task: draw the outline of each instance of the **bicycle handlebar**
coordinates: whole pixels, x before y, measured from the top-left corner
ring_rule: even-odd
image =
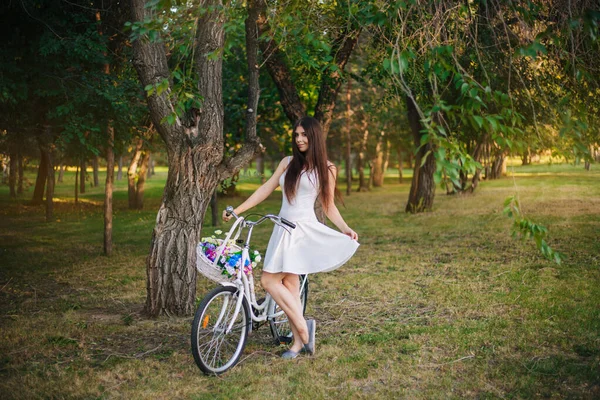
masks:
[[[274,222],[283,224],[295,230],[296,225],[292,222],[282,217],[276,215],[270,214],[261,216],[260,220],[254,221],[244,221],[248,224],[253,225],[257,225],[263,222],[264,220],[269,219]],[[240,218],[234,211],[234,208],[231,206],[227,206],[225,210],[227,216],[232,215],[237,219]]]

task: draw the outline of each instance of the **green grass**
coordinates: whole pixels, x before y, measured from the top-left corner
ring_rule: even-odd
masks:
[[[186,398],[190,399],[269,398],[425,398],[599,398],[600,394],[600,172],[562,164],[509,168],[510,177],[482,183],[473,196],[447,196],[439,189],[432,212],[413,216],[403,213],[410,182],[397,183],[397,172],[390,172],[384,187],[346,197],[341,211],[350,226],[359,233],[361,246],[354,258],[337,271],[312,277],[307,314],[317,319],[317,355],[286,362],[277,357],[283,349],[272,345],[268,328],[262,327],[251,335],[241,363],[221,378],[206,377],[197,369],[189,350],[190,318],[146,318],[141,313],[145,299],[145,258],[166,175],[164,168],[148,181],[145,210],[128,211],[125,181],[116,182],[113,257],[102,256],[102,188],[89,188],[77,206],[72,203],[73,174],[57,187],[56,222],[45,224],[43,207],[26,206],[26,198],[9,201],[7,187],[0,187],[0,397],[8,399],[53,398]],[[526,216],[550,228],[549,245],[568,256],[560,266],[546,261],[531,243],[510,239],[510,221],[502,212],[503,199],[517,193]],[[258,185],[250,173],[238,186],[243,197],[220,199],[220,205],[237,204]],[[280,205],[280,191],[256,208],[258,212],[276,212]],[[264,251],[271,229],[265,227],[255,232],[255,246]],[[199,297],[213,286],[201,278],[198,283]],[[206,226],[206,235],[216,228]]]

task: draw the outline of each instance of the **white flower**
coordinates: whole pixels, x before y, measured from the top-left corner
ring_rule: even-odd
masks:
[[[262,258],[259,254],[255,259],[256,262],[260,262],[262,259]]]
[[[252,262],[252,264],[251,264],[253,268],[256,268],[257,264],[256,262]]]
[[[222,231],[221,230],[217,230],[213,232],[217,235],[221,235],[222,233]]]
[[[235,275],[235,270],[234,268],[229,266],[230,265],[226,265],[226,270],[229,274],[230,275]]]
[[[256,249],[254,252],[255,255],[259,255],[259,253]]]
[[[225,257],[221,257],[220,261],[221,263],[225,263],[226,262],[226,258]]]

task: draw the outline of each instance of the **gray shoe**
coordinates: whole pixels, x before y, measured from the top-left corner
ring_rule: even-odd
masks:
[[[289,359],[287,360],[295,359],[297,356],[298,358],[299,353],[291,350],[286,350],[281,356],[282,359]]]
[[[315,347],[316,325],[316,321],[313,319],[309,319],[311,320],[307,320],[307,326],[309,335],[309,339],[308,343],[304,344],[303,351],[311,355],[314,355],[315,351]]]

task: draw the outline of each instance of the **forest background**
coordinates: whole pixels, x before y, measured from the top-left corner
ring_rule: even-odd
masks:
[[[60,235],[61,206],[73,203],[61,212],[79,215],[88,207],[95,208],[85,192],[102,193],[103,254],[113,255],[113,191],[122,176],[127,181],[126,209],[158,212],[151,239],[139,244],[151,248],[145,259],[147,286],[142,316],[188,316],[194,310],[198,287],[194,246],[207,225],[206,212],[213,204],[213,212],[246,191],[244,180],[254,173],[257,185],[290,150],[291,126],[302,115],[311,114],[321,121],[327,136],[330,157],[338,166],[340,188],[345,189],[348,204],[359,196],[388,193],[401,184],[411,187],[394,193],[396,209],[385,212],[435,213],[453,197],[467,198],[485,189],[481,184],[503,178],[508,163],[526,166],[538,160],[571,163],[590,173],[583,185],[598,183],[592,167],[599,160],[599,94],[598,27],[600,11],[594,1],[397,1],[299,2],[139,1],[68,1],[20,0],[2,5],[2,49],[0,91],[0,145],[6,191],[5,217],[25,206],[32,214],[43,212],[45,221]],[[513,222],[513,233],[530,239],[548,261],[561,266],[566,248],[549,245],[546,221],[522,212],[522,190],[518,184],[495,203]],[[598,336],[582,345],[590,366],[598,364]],[[16,301],[8,292],[14,271],[7,267],[1,281],[8,305]],[[168,166],[158,192],[146,192],[153,174]],[[598,380],[585,374],[583,394],[595,393]],[[70,182],[71,194],[55,191],[65,180]],[[4,373],[15,374],[6,360]],[[108,171],[102,188],[100,170]]]

